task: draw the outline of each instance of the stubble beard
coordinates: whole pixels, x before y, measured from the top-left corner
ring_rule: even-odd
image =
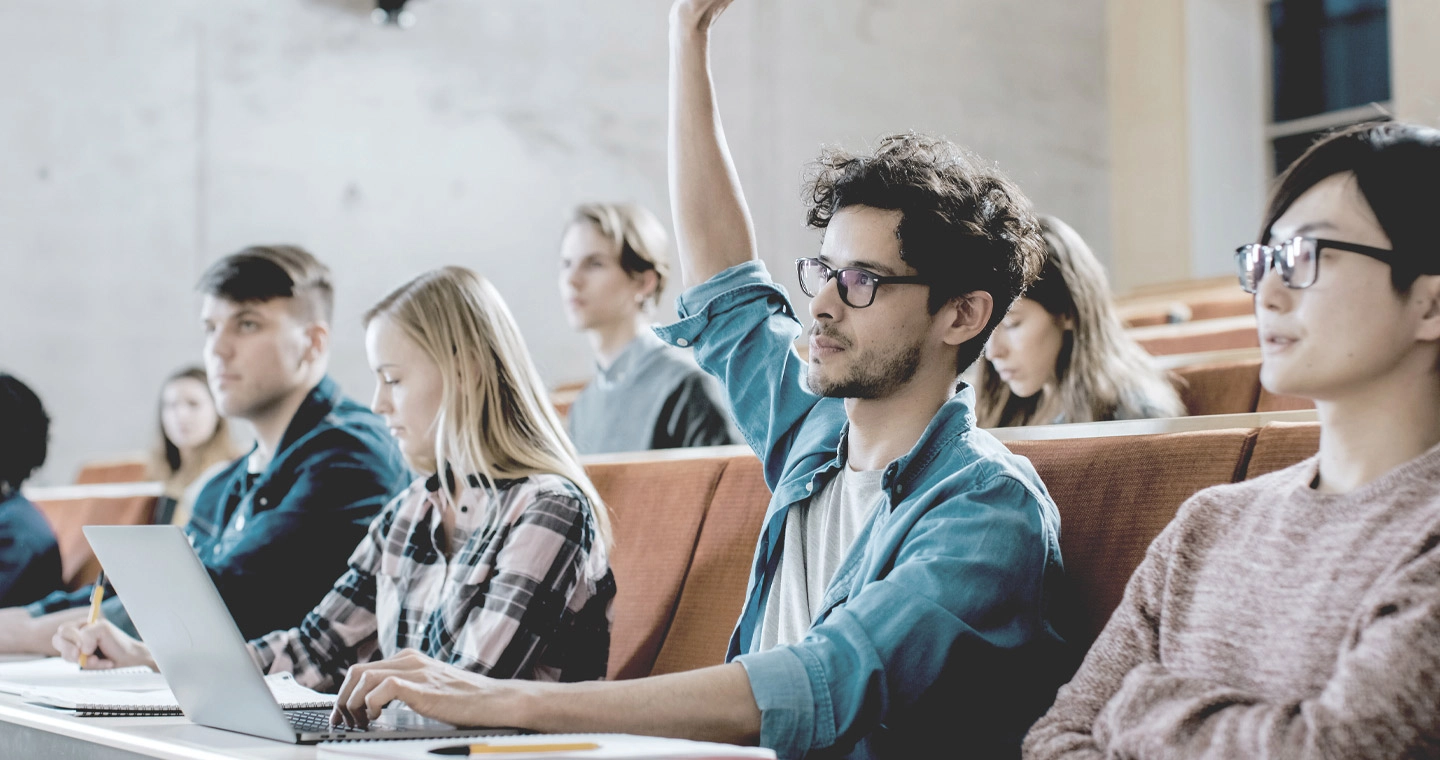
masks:
[[[832,398],[878,399],[888,397],[915,376],[921,360],[921,345],[918,340],[881,356],[869,351],[859,356],[844,377],[826,382],[812,370],[807,376],[807,386],[812,393]]]

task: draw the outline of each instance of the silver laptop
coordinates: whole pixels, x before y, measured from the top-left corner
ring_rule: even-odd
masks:
[[[505,728],[460,729],[401,708],[388,708],[364,730],[329,726],[329,710],[283,710],[267,686],[225,604],[182,530],[175,526],[85,526],[86,537],[185,714],[197,724],[293,743],[310,743],[345,739],[428,738],[516,734],[518,730]]]

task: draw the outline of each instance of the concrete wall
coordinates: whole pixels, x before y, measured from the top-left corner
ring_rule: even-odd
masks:
[[[51,461],[36,483],[68,483],[80,461],[145,447],[151,442],[158,381],[180,364],[197,360],[201,340],[193,283],[210,260],[251,242],[290,241],[308,246],[335,269],[338,291],[334,374],[353,396],[370,396],[357,315],[402,279],[438,264],[465,263],[493,279],[509,297],[541,370],[554,383],[588,375],[585,345],[564,324],[555,290],[555,249],[570,206],[592,198],[631,198],[668,214],[664,185],[665,3],[654,0],[418,0],[412,30],[376,28],[362,0],[150,0],[146,2],[7,0],[0,11],[0,156],[0,366],[35,385],[55,417]],[[942,2],[741,0],[727,14],[716,44],[718,88],[766,259],[790,282],[791,259],[815,249],[815,237],[801,226],[800,171],[823,141],[859,148],[882,133],[911,128],[945,133],[997,161],[1046,209],[1069,219],[1106,258],[1110,247],[1103,0],[1051,0],[1022,4],[948,0]]]
[[[1390,0],[1390,26],[1392,61],[1392,88],[1394,112],[1397,118],[1440,127],[1440,44],[1440,4],[1432,0]]]

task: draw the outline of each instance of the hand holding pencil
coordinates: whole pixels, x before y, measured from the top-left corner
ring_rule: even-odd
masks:
[[[130,636],[100,615],[100,604],[103,599],[103,577],[97,581],[88,622],[83,624],[78,621],[70,622],[61,626],[52,638],[52,644],[64,659],[78,663],[83,669],[110,669],[142,665],[158,671],[146,644]]]

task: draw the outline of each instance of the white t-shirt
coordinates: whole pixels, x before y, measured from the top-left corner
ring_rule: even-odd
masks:
[[[808,501],[794,505],[786,516],[783,548],[766,606],[760,637],[760,652],[802,640],[819,611],[830,582],[871,514],[881,501],[882,470],[854,471],[842,465],[836,476]]]

